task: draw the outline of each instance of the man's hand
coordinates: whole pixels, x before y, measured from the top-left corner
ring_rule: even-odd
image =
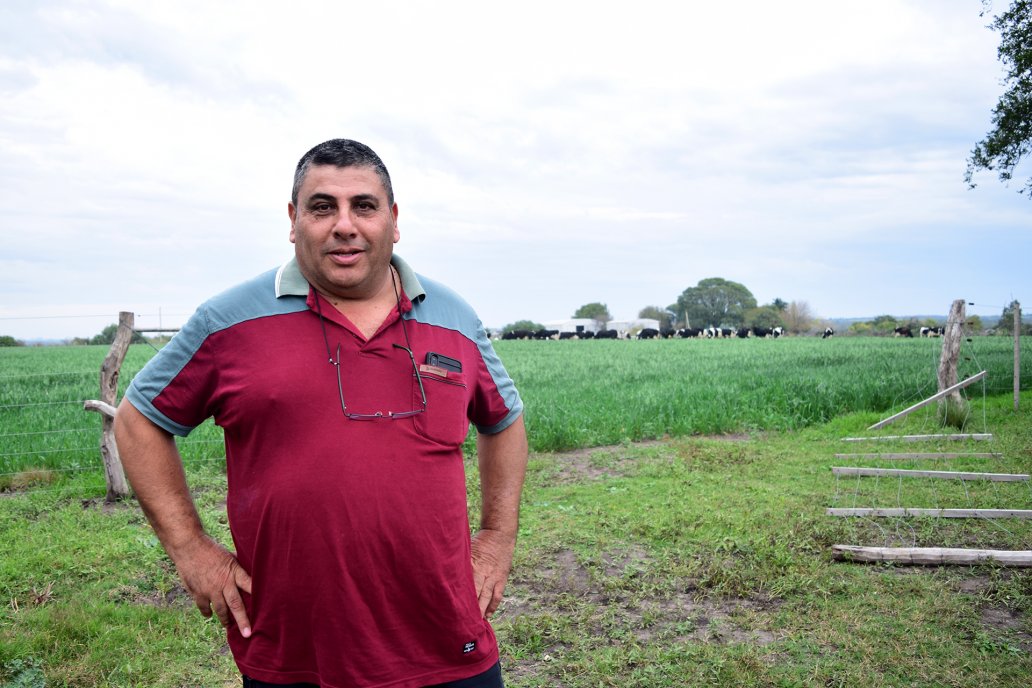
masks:
[[[204,537],[194,546],[181,553],[175,562],[182,581],[203,616],[210,617],[214,614],[226,629],[235,622],[244,638],[251,637],[251,627],[240,592],[251,593],[251,577],[241,566],[233,554],[208,537]]]
[[[484,529],[477,532],[472,539],[472,559],[474,578],[481,612],[484,618],[490,618],[501,602],[506,582],[511,568],[516,538],[497,531]]]

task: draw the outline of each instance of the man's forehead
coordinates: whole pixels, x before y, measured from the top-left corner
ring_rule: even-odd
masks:
[[[386,190],[381,179],[374,168],[369,166],[349,166],[343,167],[332,165],[313,165],[306,174],[302,186],[302,195],[323,194],[327,193],[329,189],[344,187],[349,196],[360,194],[366,195],[371,194],[386,197]]]

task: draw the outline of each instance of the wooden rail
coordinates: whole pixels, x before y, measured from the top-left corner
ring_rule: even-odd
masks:
[[[906,409],[867,428],[869,430],[879,429],[888,425],[931,403],[950,395],[986,377],[987,371],[983,371],[958,383],[940,391],[934,395]]]
[[[828,508],[826,512],[830,516],[849,517],[857,516],[872,517],[925,517],[948,518],[980,518],[984,519],[1001,518],[1032,519],[1032,510],[1000,509],[945,509],[923,508]]]
[[[886,469],[855,467],[832,467],[834,475],[876,477],[886,476],[891,477],[911,477],[961,480],[983,480],[995,482],[1013,482],[1030,481],[1030,476],[1026,474],[992,473],[970,472]]]
[[[992,564],[1015,567],[1032,567],[1032,551],[1022,551],[949,548],[916,548],[868,547],[846,545],[832,545],[834,559],[842,561],[873,562],[892,562],[915,565],[965,565]]]

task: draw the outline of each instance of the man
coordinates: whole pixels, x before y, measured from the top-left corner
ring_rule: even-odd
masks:
[[[219,617],[246,686],[287,685],[416,687],[435,685],[468,688],[502,685],[495,637],[487,619],[499,605],[512,559],[527,452],[521,400],[471,308],[449,289],[416,273],[392,251],[399,238],[397,207],[386,167],[374,151],[357,142],[337,138],[314,147],[298,162],[288,211],[296,256],[286,264],[209,300],[131,383],[116,417],[116,435],[124,468],[143,509],[202,614]],[[189,492],[172,435],[184,435],[211,415],[225,432],[228,483],[227,508],[235,555],[204,533]],[[461,446],[471,421],[477,426],[482,503],[480,530],[470,537]]]

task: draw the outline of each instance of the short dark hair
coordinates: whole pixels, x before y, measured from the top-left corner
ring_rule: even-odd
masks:
[[[347,167],[363,167],[370,168],[379,176],[387,195],[388,204],[394,206],[394,196],[389,172],[380,157],[370,148],[364,144],[350,139],[332,139],[317,145],[304,154],[299,161],[295,171],[291,199],[292,204],[297,207],[299,190],[310,168],[319,165],[331,165],[342,168]]]

